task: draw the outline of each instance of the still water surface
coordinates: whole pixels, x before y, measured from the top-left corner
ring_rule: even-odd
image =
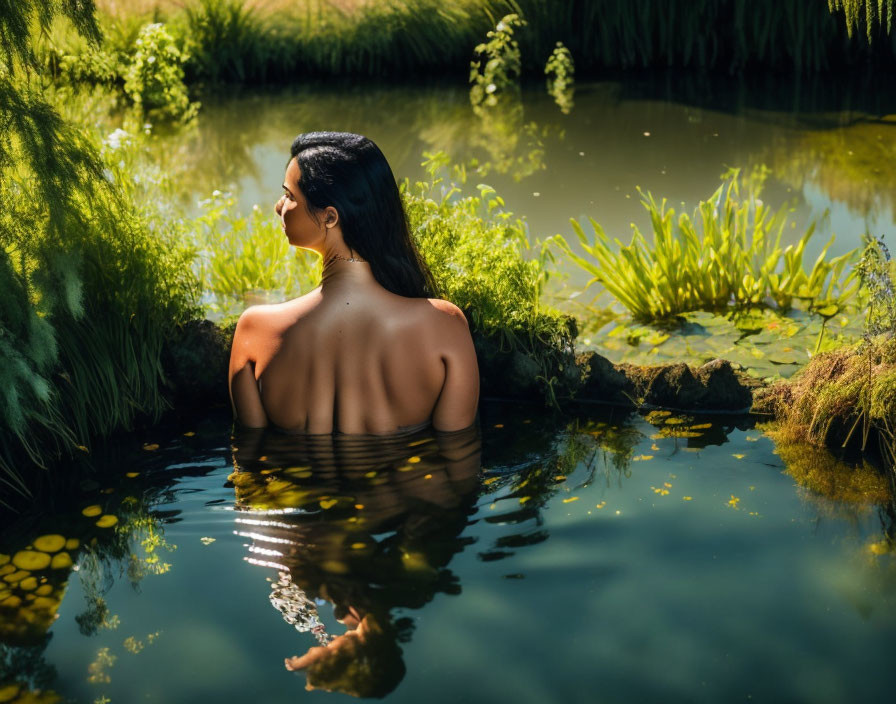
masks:
[[[77,702],[348,701],[345,691],[383,696],[394,702],[792,701],[826,702],[882,700],[893,691],[892,645],[896,636],[896,563],[883,546],[895,523],[885,484],[869,476],[857,487],[814,482],[805,469],[787,468],[772,442],[744,418],[611,414],[550,418],[538,407],[485,403],[480,432],[437,436],[425,432],[391,441],[357,442],[345,437],[314,442],[276,434],[231,434],[223,413],[126,441],[106,453],[98,484],[71,498],[56,514],[7,526],[0,552],[9,556],[27,548],[71,555],[77,567],[20,569],[7,590],[22,603],[4,602],[1,635],[7,674]],[[309,653],[321,668],[309,681],[338,691],[305,691],[305,675],[286,671],[283,658]],[[80,542],[61,548],[37,537],[55,534]],[[328,651],[310,650],[335,637]]]
[[[764,198],[773,205],[795,204],[793,240],[803,233],[808,222],[830,211],[830,223],[823,223],[808,256],[815,256],[832,233],[838,236],[830,254],[840,254],[858,245],[865,230],[896,237],[893,211],[896,173],[896,89],[885,81],[866,82],[826,77],[747,79],[661,73],[642,79],[576,83],[573,108],[565,115],[540,84],[524,87],[519,104],[483,115],[474,114],[465,85],[436,83],[428,86],[322,85],[202,97],[203,109],[195,128],[163,140],[167,158],[185,168],[184,199],[193,206],[215,189],[232,190],[244,212],[256,204],[268,208],[278,197],[291,141],[300,132],[316,130],[354,131],[370,137],[381,147],[398,179],[424,179],[423,152],[446,151],[454,163],[468,165],[467,188],[474,193],[476,183],[489,183],[504,197],[508,209],[527,218],[532,239],[572,233],[568,218],[595,218],[610,235],[629,241],[632,221],[645,231],[649,224],[636,187],[668,200],[668,206],[689,211],[718,187],[720,174],[730,166],[747,170],[761,163],[772,169]]]

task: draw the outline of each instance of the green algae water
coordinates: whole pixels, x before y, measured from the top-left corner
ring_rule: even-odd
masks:
[[[2,581],[0,600],[0,701],[138,702],[347,701],[350,695],[399,702],[786,701],[829,702],[883,700],[896,684],[891,658],[896,628],[896,564],[890,549],[896,518],[887,481],[863,470],[817,473],[812,451],[778,448],[747,418],[614,413],[549,417],[538,407],[486,402],[477,431],[361,441],[347,436],[306,438],[254,431],[232,435],[224,413],[123,441],[96,458],[98,477],[58,501],[56,512],[6,521],[0,546]],[[284,661],[306,668],[291,673]]]

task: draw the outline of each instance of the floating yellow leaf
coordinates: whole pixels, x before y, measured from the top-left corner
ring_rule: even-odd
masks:
[[[732,456],[738,459],[743,459],[745,456],[745,454],[741,453],[733,453]]]
[[[193,431],[190,431],[183,433],[183,436],[186,437],[191,437],[195,436],[195,432]]]
[[[733,507],[734,508],[738,508],[738,506],[740,499],[736,497],[733,495],[731,495],[731,499],[727,502],[729,506]]]
[[[159,449],[159,445],[156,443],[149,443],[143,445],[143,449],[147,451],[154,451],[158,449]]]
[[[490,477],[488,478],[483,481],[483,485],[489,485],[499,480],[501,478],[497,476],[493,476],[495,477]]]
[[[692,499],[692,497],[690,496],[684,496],[682,497],[684,501],[691,501]]]
[[[398,469],[399,472],[404,472],[411,471],[414,469],[413,465],[408,464],[400,467]]]
[[[366,544],[362,542],[356,542],[351,545],[351,549],[358,550],[366,548]]]
[[[89,453],[89,449],[86,446],[82,445],[78,445],[75,447],[81,451],[87,453]]]
[[[27,591],[31,591],[36,589],[38,585],[37,580],[34,576],[29,576],[20,581],[18,587],[23,590]]]
[[[497,428],[502,428],[505,426],[502,424],[496,424],[492,427]]]
[[[886,540],[883,540],[869,544],[868,548],[871,553],[877,555],[881,555],[885,554],[890,551],[890,546]]]
[[[712,427],[712,423],[703,423],[705,424],[691,425],[690,428],[694,430],[703,429],[708,429]]]
[[[567,479],[566,475],[556,475],[552,478],[556,481],[563,481]]]
[[[579,500],[579,497],[575,496],[571,497],[569,497],[562,500],[564,504],[565,503],[568,503]]]
[[[92,505],[87,507],[82,510],[82,514],[87,517],[93,517],[102,514],[102,508],[98,505]]]
[[[601,509],[605,507],[606,503],[605,501],[601,501],[600,503],[596,505],[596,508]]]
[[[665,482],[664,485],[667,488],[671,488],[672,486],[672,484],[667,482]]]
[[[36,589],[35,594],[39,596],[46,596],[52,593],[52,586],[48,584],[43,584]]]
[[[662,495],[667,495],[669,494],[669,490],[661,487],[659,488],[651,486],[652,490],[657,494]]]
[[[650,460],[654,458],[654,455],[639,455],[641,456],[636,456],[631,459],[634,461],[643,461]]]
[[[202,542],[202,544],[207,546],[216,541],[216,538],[207,536],[204,536],[200,538],[200,542]]]
[[[128,478],[135,478],[140,475],[139,474],[138,472],[129,472],[124,475]]]
[[[425,439],[418,440],[408,443],[408,447],[414,447],[427,443],[431,441],[431,438],[423,438]]]
[[[370,471],[366,473],[365,473],[364,477],[367,478],[372,478],[377,476],[377,471]]]
[[[424,474],[424,479],[426,479],[427,480],[432,478],[432,474],[426,474],[425,476]]]
[[[412,456],[407,459],[407,462],[411,464],[415,464],[421,462],[421,457],[417,456]]]
[[[530,500],[531,498],[531,496],[524,496],[519,499],[519,503],[522,504],[523,504]]]
[[[754,491],[755,490],[755,486],[750,486],[749,489],[750,491]]]
[[[19,582],[26,577],[30,575],[30,572],[26,570],[18,570],[4,576],[3,579],[6,582],[10,584],[15,584]]]
[[[745,440],[752,442],[756,442],[760,439],[759,438],[758,436],[745,436]]]
[[[354,505],[354,507],[355,509],[360,510],[364,509],[364,505],[360,503],[358,503]]]
[[[685,423],[685,419],[679,418],[670,417],[665,420],[665,425],[679,425]]]
[[[65,540],[64,536],[56,534],[49,534],[38,537],[34,540],[33,544],[36,549],[42,552],[54,553],[62,549],[65,545],[66,540]]]
[[[338,501],[338,499],[331,499],[327,500],[321,499],[319,502],[320,507],[325,510],[330,508],[335,505]]]
[[[654,443],[653,442],[650,449],[654,451],[658,451],[660,448]]]
[[[13,556],[12,563],[20,569],[29,570],[38,570],[46,568],[50,563],[51,559],[49,555],[45,553],[29,550],[23,550],[18,552]]]
[[[109,514],[103,514],[96,522],[97,527],[104,528],[108,528],[113,526],[118,523],[118,519],[116,516]]]

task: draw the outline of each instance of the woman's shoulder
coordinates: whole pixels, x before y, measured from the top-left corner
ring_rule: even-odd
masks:
[[[271,327],[275,328],[295,321],[296,315],[300,316],[307,312],[319,302],[319,288],[295,299],[277,303],[255,304],[244,310],[239,319],[238,324],[244,327]]]
[[[430,298],[426,300],[430,305],[434,313],[433,317],[443,322],[447,319],[451,319],[457,323],[463,322],[464,326],[469,324],[463,312],[458,306],[451,302],[443,299]]]

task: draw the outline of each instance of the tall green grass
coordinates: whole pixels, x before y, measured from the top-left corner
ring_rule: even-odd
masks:
[[[609,237],[592,217],[590,221],[595,235],[590,239],[576,220],[571,221],[585,256],[578,254],[560,234],[551,239],[569,259],[593,276],[591,283],[598,282],[638,320],[653,321],[696,310],[719,311],[771,304],[782,310],[789,310],[797,298],[826,315],[832,315],[855,294],[859,282],[846,271],[858,254],[854,251],[829,260],[826,255],[833,237],[807,271],[804,262],[805,249],[816,229],[812,223],[795,245],[781,246],[782,237],[788,223],[786,207],[773,211],[748,187],[742,197],[740,173],[733,169],[712,196],[698,205],[692,215],[680,214],[641,190],[642,203],[650,217],[653,238],[651,243],[634,224],[630,245]]]
[[[477,45],[502,15],[517,13],[529,24],[518,36],[524,74],[538,77],[558,40],[569,49],[580,76],[616,70],[669,67],[730,72],[749,70],[819,71],[856,68],[866,71],[896,67],[896,35],[890,31],[894,0],[842,0],[790,2],[775,0],[582,0],[558,3],[551,0],[468,0],[446,3],[435,0],[396,0],[370,2],[348,12],[330,2],[307,2],[268,10],[241,0],[187,0],[181,8],[142,16],[138,12],[103,19],[105,50],[113,59],[98,57],[74,45],[57,47],[54,62],[65,60],[85,78],[104,81],[110,66],[133,55],[134,16],[141,22],[165,21],[191,58],[185,67],[188,82],[303,82],[315,77],[356,76],[411,79],[438,74],[462,75]]]

